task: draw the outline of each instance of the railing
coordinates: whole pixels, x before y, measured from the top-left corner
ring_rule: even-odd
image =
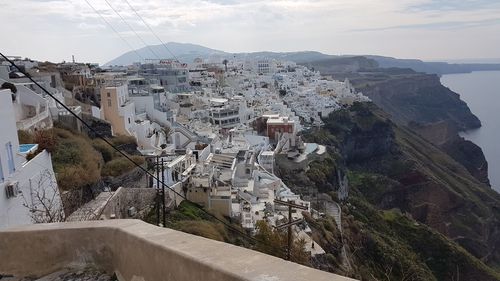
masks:
[[[70,106],[70,108],[72,111],[74,113],[78,115],[81,114],[82,110],[81,106]],[[58,114],[59,116],[63,116],[72,115],[69,111],[63,108],[61,108],[60,110],[59,108]]]
[[[24,119],[20,121],[16,122],[17,129],[20,130],[27,130],[29,129],[36,124],[48,118],[49,116],[49,112],[48,108],[44,108],[46,109],[33,117]]]
[[[181,124],[176,122],[174,126],[174,130],[179,132],[186,136],[186,137],[192,141],[196,141],[198,139],[198,135],[195,133],[191,131]]]

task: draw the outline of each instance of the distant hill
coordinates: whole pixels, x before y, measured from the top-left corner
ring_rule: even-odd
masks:
[[[151,45],[147,47],[144,47],[135,51],[131,51],[127,52],[105,64],[106,65],[129,65],[142,60],[137,54],[138,53],[142,58],[149,59],[157,59],[153,52],[164,59],[173,58],[172,53],[180,60],[184,62],[192,62],[197,57],[209,58],[215,56],[226,56],[230,54],[221,51],[212,49],[198,45],[187,43],[183,43],[167,42],[166,47],[162,45]]]
[[[136,52],[130,51],[116,58],[105,64],[106,65],[129,65],[142,60],[136,53],[137,52],[143,58],[147,59],[156,58],[153,53],[153,52],[163,59],[168,59],[173,58],[172,53],[174,54],[176,58],[183,62],[190,63],[196,58],[212,59],[214,61],[233,58],[242,59],[254,59],[263,58],[287,60],[298,62],[302,62],[313,61],[335,57],[335,56],[325,54],[313,51],[291,52],[263,52],[241,53],[230,53],[205,47],[200,45],[185,43],[166,42],[166,48],[162,45],[153,45],[136,50]],[[150,47],[153,51],[151,53]]]
[[[433,74],[465,73],[473,71],[486,70],[500,70],[500,64],[475,63],[461,64],[452,64],[444,62],[426,62],[415,59],[400,59],[388,57],[368,55],[364,56],[336,56],[314,51],[284,52],[269,52],[231,53],[206,47],[199,45],[186,43],[167,42],[166,46],[160,45],[153,45],[136,50],[136,51],[130,51],[116,58],[105,64],[106,66],[113,65],[129,65],[142,60],[136,53],[146,59],[156,58],[153,53],[157,54],[160,58],[165,59],[173,58],[172,52],[176,58],[183,62],[189,63],[198,57],[215,61],[234,58],[239,59],[255,59],[262,58],[286,60],[304,64],[315,62],[342,59],[356,58],[355,61],[360,64],[361,68],[366,67],[369,60],[362,60],[363,57],[373,60],[382,68],[410,68],[418,72]],[[149,48],[152,48],[152,53]]]
[[[410,68],[418,72],[422,72],[430,74],[436,74],[440,75],[444,74],[461,73],[466,73],[474,71],[500,70],[500,64],[490,63],[457,63],[435,62],[426,62],[416,59],[399,59],[390,57],[378,56],[373,56],[369,55],[365,57],[375,60],[381,68]]]

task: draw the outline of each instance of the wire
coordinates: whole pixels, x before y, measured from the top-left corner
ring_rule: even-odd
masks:
[[[104,0],[107,4],[120,18],[129,28],[129,29],[133,31],[134,33],[146,47],[157,59],[162,59],[158,55],[143,39],[135,30],[121,15],[110,3],[108,0]]]
[[[0,56],[10,63],[11,65],[15,67],[23,74],[32,82],[53,99],[66,110],[90,130],[98,137],[137,167],[158,182],[160,182],[162,186],[164,186],[173,192],[178,196],[182,198],[196,207],[209,216],[223,224],[231,230],[238,233],[244,237],[255,242],[264,244],[269,246],[273,248],[277,248],[273,245],[269,244],[265,241],[261,241],[251,236],[237,228],[220,218],[204,209],[201,205],[191,201],[184,196],[167,185],[161,180],[142,166],[133,160],[132,158],[110,142],[110,141],[105,138],[97,131],[90,126],[86,121],[71,110],[71,109],[58,99],[51,93],[43,87],[22,69],[16,65],[13,61],[8,58],[2,53],[0,53]],[[279,251],[284,251],[285,249],[278,248]]]
[[[148,28],[153,35],[157,38],[168,52],[174,57],[176,61],[180,62],[179,60],[175,55],[167,46],[161,39],[154,31],[151,27],[140,15],[134,7],[130,4],[128,0],[124,0],[128,5],[141,20]]]
[[[123,36],[106,20],[104,16],[101,15],[98,11],[88,0],[84,0],[105,23],[110,27],[131,50],[139,57],[141,61],[145,61],[144,59]]]

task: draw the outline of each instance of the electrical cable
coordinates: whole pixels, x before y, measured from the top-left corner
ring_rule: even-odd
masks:
[[[143,39],[136,31],[122,16],[110,3],[108,0],[104,0],[107,4],[120,18],[129,28],[140,40],[145,46],[157,59],[161,59],[161,58]]]
[[[164,47],[173,57],[177,62],[180,62],[178,58],[175,55],[167,46],[161,39],[154,31],[151,27],[143,18],[137,11],[129,2],[128,0],[124,0],[128,5],[140,19],[146,26],[150,31],[161,43]]]
[[[108,26],[109,27],[113,30],[128,47],[139,57],[141,61],[145,61],[144,59],[123,36],[106,20],[104,16],[102,16],[88,0],[84,0],[94,11]]]
[[[167,185],[161,180],[157,177],[151,173],[145,168],[133,160],[131,157],[114,145],[108,140],[102,136],[99,132],[94,129],[84,120],[74,112],[67,106],[59,100],[51,93],[43,87],[22,69],[15,64],[15,63],[2,53],[0,53],[1,58],[2,57],[13,66],[15,67],[23,74],[32,82],[53,99],[66,110],[90,130],[98,137],[133,164],[151,177],[155,180],[159,182],[177,195],[193,205],[209,216],[223,224],[231,230],[247,238],[252,241],[266,245],[273,248],[277,248],[275,246],[259,240],[236,228],[232,225],[214,215],[206,210],[200,205],[188,199],[184,196]],[[283,251],[286,249],[278,249],[279,251]]]

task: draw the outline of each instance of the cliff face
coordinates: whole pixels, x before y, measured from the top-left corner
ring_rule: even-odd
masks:
[[[390,68],[392,69],[372,68],[366,69],[361,72],[336,72],[334,67],[329,73],[340,79],[348,78],[356,89],[371,98],[374,103],[390,115],[391,120],[401,125],[407,125],[440,148],[461,164],[478,180],[489,185],[487,162],[481,149],[472,143],[465,140],[458,135],[459,131],[476,128],[481,126],[480,120],[472,114],[466,103],[461,100],[459,95],[442,85],[437,75],[418,73],[410,69]]]
[[[481,148],[472,142],[465,139],[461,137],[456,137],[451,139],[442,145],[441,146],[442,149],[455,160],[464,166],[469,172],[473,176],[481,182],[489,186],[490,186],[490,182],[488,176],[488,163],[483,153]]]
[[[371,103],[357,103],[349,109],[335,112],[326,119],[324,127],[304,134],[305,141],[321,143],[327,146],[327,154],[323,159],[309,163],[307,171],[293,169],[278,157],[276,171],[287,185],[310,201],[316,210],[330,214],[329,201],[337,199],[338,181],[338,170],[348,173],[349,197],[342,207],[342,235],[330,216],[315,219],[306,217],[314,239],[328,253],[312,260],[315,267],[363,280],[438,280],[442,281],[467,280],[500,280],[500,196],[470,175],[467,170],[439,148],[407,128],[393,123],[387,114]]]
[[[469,173],[482,183],[491,186],[488,177],[488,164],[481,148],[475,144],[459,136],[457,128],[450,122],[443,121],[435,123],[423,125],[422,124],[410,123],[411,129],[427,140],[440,148],[455,160],[466,168]]]
[[[384,79],[365,81],[361,79],[353,81],[355,87],[369,97],[376,104],[392,116],[392,120],[400,124],[406,125],[410,122],[416,122],[425,124],[446,121],[453,123],[459,130],[463,130],[481,127],[479,119],[472,114],[466,103],[461,100],[458,94],[455,93],[442,85],[437,75],[415,73],[407,75],[391,75]]]
[[[349,110],[333,113],[326,121],[326,128],[334,137],[348,167],[354,171],[381,175],[391,183],[386,185],[380,190],[372,189],[368,186],[361,190],[367,197],[371,203],[383,209],[396,208],[452,239],[478,258],[489,264],[498,266],[500,262],[500,195],[474,178],[464,167],[437,147],[407,128],[395,125],[388,120],[386,114],[373,105],[357,104]]]

